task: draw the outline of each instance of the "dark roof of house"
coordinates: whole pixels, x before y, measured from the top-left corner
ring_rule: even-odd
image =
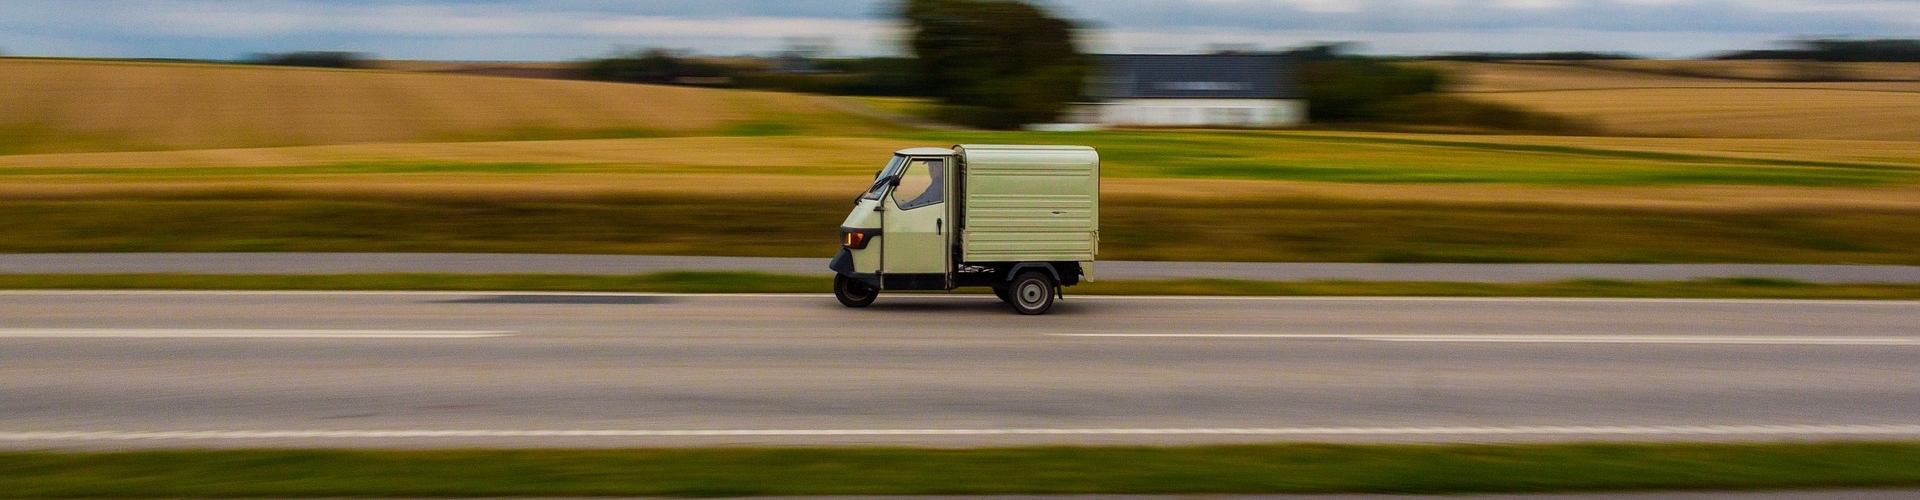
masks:
[[[1148,98],[1299,99],[1299,91],[1292,74],[1294,65],[1291,57],[1277,54],[1231,54],[1185,55],[1118,54],[1096,56],[1096,69],[1090,83],[1089,95],[1095,99]]]

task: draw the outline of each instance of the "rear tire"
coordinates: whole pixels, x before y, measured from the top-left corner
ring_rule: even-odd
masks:
[[[834,281],[834,294],[836,299],[846,307],[855,308],[861,308],[869,305],[877,299],[878,290],[868,284],[836,273]]]
[[[1011,304],[1013,301],[1009,287],[1003,286],[992,288],[994,295],[1002,301],[1002,302]]]
[[[1038,315],[1046,313],[1052,306],[1056,295],[1057,285],[1047,273],[1028,271],[1017,275],[1008,288],[1012,300],[1009,301],[1015,311],[1024,315]]]

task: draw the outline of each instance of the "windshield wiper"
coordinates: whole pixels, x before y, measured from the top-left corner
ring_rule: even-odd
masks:
[[[883,183],[890,183],[895,180],[898,176],[885,176],[878,178],[860,195],[856,197],[855,203],[858,204],[860,200],[865,199],[868,194],[876,194]]]

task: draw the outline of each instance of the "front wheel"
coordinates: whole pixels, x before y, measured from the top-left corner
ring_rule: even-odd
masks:
[[[844,275],[836,274],[834,281],[834,294],[837,300],[846,307],[859,308],[868,306],[877,298],[878,290],[863,282],[848,277]]]
[[[1056,294],[1056,285],[1051,277],[1045,273],[1029,271],[1016,276],[1009,288],[1010,302],[1016,312],[1025,315],[1037,315],[1046,313],[1053,305]]]

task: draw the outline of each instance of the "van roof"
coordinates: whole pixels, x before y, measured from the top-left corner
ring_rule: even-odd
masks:
[[[920,147],[916,148],[909,148],[896,151],[895,155],[916,156],[933,156],[937,155],[946,156],[951,156],[955,154],[952,149],[933,147]]]
[[[1011,151],[1085,151],[1090,152],[1094,150],[1092,147],[1075,145],[1014,145],[992,144],[963,144],[954,146],[956,150],[988,150]]]

